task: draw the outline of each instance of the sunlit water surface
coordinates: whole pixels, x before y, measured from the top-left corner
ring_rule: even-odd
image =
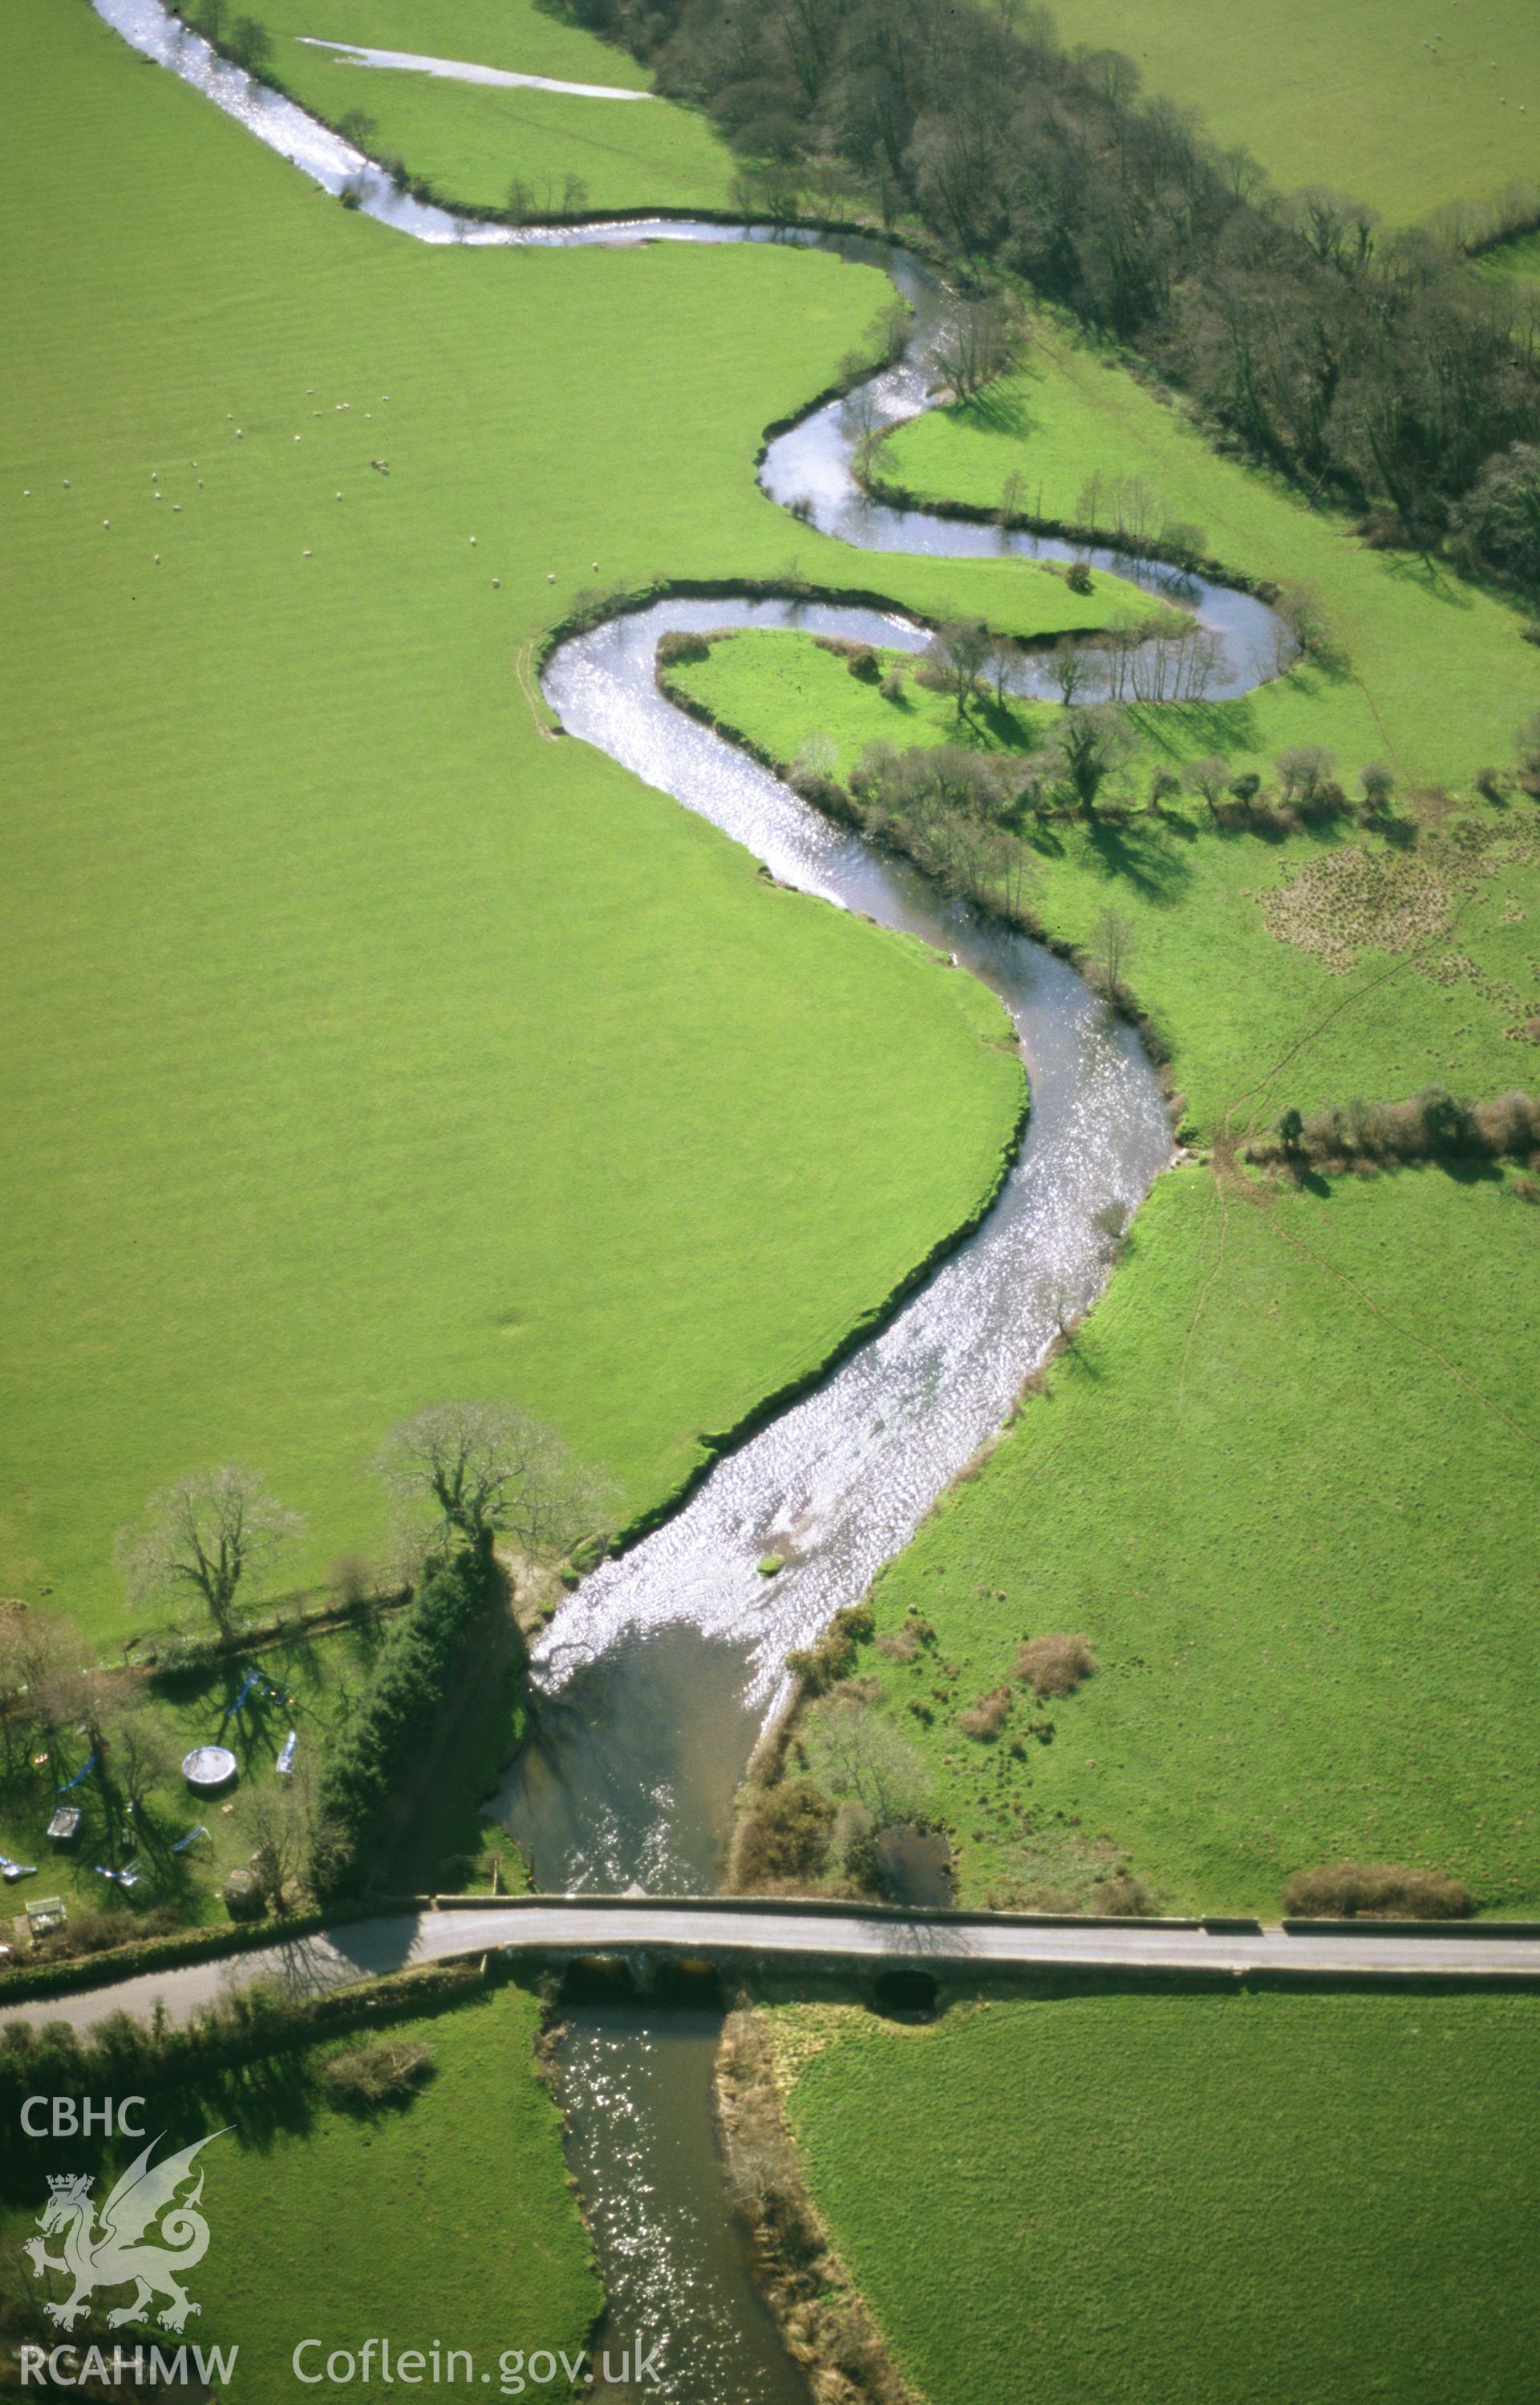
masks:
[[[783,1686],[783,1664],[905,1543],[943,1487],[1001,1421],[1065,1314],[1087,1304],[1107,1276],[1106,1205],[1136,1206],[1171,1149],[1157,1081],[1139,1046],[1068,967],[1030,942],[942,897],[915,872],[820,816],[766,771],[664,701],[652,682],[655,642],[665,630],[791,626],[917,651],[927,638],[899,613],[729,598],[665,601],[562,645],[547,667],[544,686],[565,726],[743,842],[782,881],[933,943],[1001,997],[1031,1076],[1030,1127],[1004,1189],[987,1219],[868,1343],[725,1460],[658,1532],[586,1579],[539,1641],[534,1671],[542,1699],[536,1737],[504,1779],[496,1807],[525,1845],[543,1886],[700,1890],[717,1878],[732,1793],[762,1720]],[[606,2280],[611,2342],[664,2338],[664,2385],[646,2392],[679,2405],[790,2405],[806,2396],[748,2277],[721,2183],[708,2103],[716,2015],[588,2005],[575,2010],[562,2061],[571,2150]],[[770,444],[761,473],[767,492],[838,539],[865,551],[1064,559],[1071,545],[869,502],[850,470],[860,436],[931,405],[930,358],[948,301],[938,280],[905,252],[863,239],[661,218],[512,231],[411,201],[357,148],[221,60],[151,0],[92,0],[100,15],[143,53],[173,70],[326,189],[415,240],[488,246],[791,240],[884,267],[916,313],[903,358],[847,400],[822,406]],[[1110,552],[1076,552],[1175,602],[1225,643],[1215,698],[1260,682],[1275,653],[1272,613],[1245,595]],[[1024,659],[1014,689],[1043,691],[1043,664]],[[498,78],[456,62],[413,60],[423,70]],[[756,1565],[772,1552],[787,1565],[771,1580]]]

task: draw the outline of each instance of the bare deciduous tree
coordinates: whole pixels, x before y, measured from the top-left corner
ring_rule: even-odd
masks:
[[[299,1536],[303,1525],[300,1516],[276,1501],[255,1470],[228,1465],[202,1475],[186,1477],[150,1498],[146,1507],[147,1527],[126,1526],[118,1539],[118,1558],[133,1606],[194,1594],[203,1603],[222,1639],[232,1637],[235,1597]]]
[[[993,639],[988,664],[994,681],[995,699],[998,708],[1003,708],[1008,682],[1019,663],[1021,655],[1020,648],[1014,638],[1003,636]]]
[[[923,1818],[929,1803],[929,1788],[923,1763],[917,1750],[887,1721],[859,1702],[835,1699],[813,1715],[806,1730],[807,1751],[819,1779],[835,1793],[854,1795],[870,1812],[878,1830],[902,1821]]]
[[[1091,666],[1086,648],[1066,635],[1055,646],[1050,658],[1050,671],[1061,702],[1067,708],[1072,706],[1087,683]]]
[[[1094,962],[1099,983],[1110,999],[1115,999],[1122,985],[1125,971],[1137,947],[1137,933],[1131,921],[1116,909],[1109,907],[1102,912],[1098,921],[1094,940]]]
[[[1393,770],[1385,763],[1370,762],[1361,769],[1359,781],[1367,810],[1381,815],[1389,811],[1395,789],[1395,778]]]
[[[575,1457],[557,1432],[513,1405],[449,1403],[428,1408],[398,1426],[387,1441],[378,1466],[388,1490],[407,1503],[430,1505],[436,1513],[436,1534],[445,1542],[481,1540],[492,1533],[507,1533],[531,1554],[558,1555],[602,1526],[611,1496],[608,1483]]]
[[[30,1749],[39,1736],[52,1748],[57,1737],[89,1720],[91,1654],[72,1622],[58,1615],[45,1615],[18,1603],[0,1616],[0,1768],[7,1777],[26,1771]]]
[[[975,301],[961,300],[956,302],[932,353],[938,389],[948,388],[959,399],[968,399],[1020,364],[1029,347],[1026,322],[1018,305],[1007,295],[994,292]]]
[[[926,668],[931,679],[953,696],[959,719],[967,717],[967,705],[989,657],[994,640],[983,622],[960,622],[942,627],[932,640],[924,656]]]
[[[292,1896],[311,1850],[315,1827],[315,1799],[307,1769],[302,1765],[285,1780],[245,1786],[237,1799],[233,1817],[237,1834],[249,1849],[249,1869],[269,1911],[282,1912]]]
[[[156,1791],[168,1785],[175,1766],[177,1749],[148,1707],[148,1698],[142,1689],[115,1682],[101,1698],[102,1721],[95,1738],[106,1765],[100,1791],[111,1825],[120,1827],[119,1806],[138,1839],[153,1856],[165,1858],[169,1838],[147,1813]]]
[[[1085,1315],[1084,1300],[1073,1287],[1063,1281],[1057,1281],[1048,1287],[1044,1299],[1058,1338],[1071,1353],[1078,1353],[1076,1339]]]
[[[1276,763],[1284,799],[1309,801],[1316,799],[1334,776],[1336,762],[1334,753],[1319,745],[1307,744],[1291,747],[1279,754]]]
[[[1188,763],[1183,773],[1183,781],[1189,791],[1203,798],[1211,815],[1216,813],[1219,800],[1228,782],[1229,764],[1222,755],[1212,755]]]

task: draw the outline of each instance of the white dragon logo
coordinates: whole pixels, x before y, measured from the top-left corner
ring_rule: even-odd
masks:
[[[24,2249],[35,2272],[57,2271],[73,2279],[74,2290],[64,2301],[44,2308],[55,2325],[68,2330],[86,2313],[93,2291],[134,2285],[135,2292],[129,2303],[106,2315],[109,2328],[142,2320],[154,2297],[169,2300],[159,2317],[161,2327],[176,2334],[201,2308],[190,2301],[179,2279],[202,2259],[209,2243],[208,2224],[197,2208],[203,2195],[203,2173],[200,2166],[192,2192],[178,2205],[177,2191],[194,2175],[193,2159],[217,2131],[153,2165],[154,2138],[119,2180],[98,2213],[91,2198],[91,2175],[50,2175],[50,2197],[37,2222],[44,2235],[27,2240]],[[63,2230],[63,2254],[49,2256],[44,2239]],[[159,2237],[145,2243],[147,2230],[163,2215]]]

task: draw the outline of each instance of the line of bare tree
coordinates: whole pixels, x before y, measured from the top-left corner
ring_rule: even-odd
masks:
[[[977,282],[1002,269],[1142,354],[1192,392],[1214,424],[1300,485],[1376,512],[1388,537],[1426,547],[1445,541],[1526,583],[1540,579],[1540,313],[1526,291],[1474,277],[1457,240],[1427,230],[1390,232],[1353,197],[1318,189],[1281,197],[1244,150],[1219,147],[1173,102],[1141,94],[1138,67],[1116,50],[1062,47],[1046,10],[1012,0],[777,0],[746,10],[726,0],[566,0],[567,13],[650,61],[661,91],[705,105],[743,161],[740,204],[780,218],[867,214],[895,228],[917,222]]]
[[[399,1510],[398,1547],[410,1578],[460,1545],[485,1547],[502,1539],[529,1559],[556,1559],[603,1534],[614,1498],[610,1483],[574,1454],[556,1431],[514,1405],[459,1402],[429,1407],[397,1425],[378,1456],[376,1473]],[[305,1521],[273,1496],[259,1470],[226,1465],[175,1482],[148,1498],[142,1520],[119,1531],[117,1554],[131,1608],[193,1606],[207,1615],[221,1644],[238,1639],[242,1609],[303,1536]]]

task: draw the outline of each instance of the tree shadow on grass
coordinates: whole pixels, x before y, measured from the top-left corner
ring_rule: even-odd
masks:
[[[1028,404],[1028,395],[1017,382],[1001,381],[962,401],[951,404],[946,413],[953,422],[988,432],[1025,438],[1034,430],[1035,420]]]
[[[1106,880],[1122,879],[1150,902],[1166,907],[1176,904],[1192,879],[1191,862],[1171,849],[1163,826],[1158,835],[1148,820],[1121,823],[1098,820],[1085,826],[1086,850]]]
[[[1033,752],[1042,747],[1042,731],[1035,722],[1020,713],[1009,701],[998,701],[991,696],[975,696],[971,705],[971,715],[959,723],[952,738],[960,746],[988,752],[1003,752],[1018,755]]]
[[[1259,748],[1259,734],[1251,695],[1229,699],[1197,702],[1168,702],[1132,705],[1128,713],[1144,741],[1176,764],[1202,755],[1254,753]]]
[[[1297,1160],[1280,1164],[1291,1178],[1294,1189],[1322,1201],[1330,1201],[1334,1190],[1330,1179],[1305,1160]]]
[[[1436,560],[1427,555],[1405,552],[1379,554],[1379,564],[1388,577],[1398,584],[1414,585],[1423,594],[1447,607],[1466,612],[1474,609],[1477,596],[1471,588],[1450,575]]]
[[[1071,1327],[1060,1330],[1065,1357],[1072,1362],[1078,1371],[1096,1384],[1103,1383],[1106,1375],[1099,1346],[1087,1341],[1085,1318]]]
[[[1501,1185],[1504,1181],[1503,1167],[1498,1161],[1477,1156],[1445,1156],[1428,1163],[1455,1184],[1466,1187]]]

